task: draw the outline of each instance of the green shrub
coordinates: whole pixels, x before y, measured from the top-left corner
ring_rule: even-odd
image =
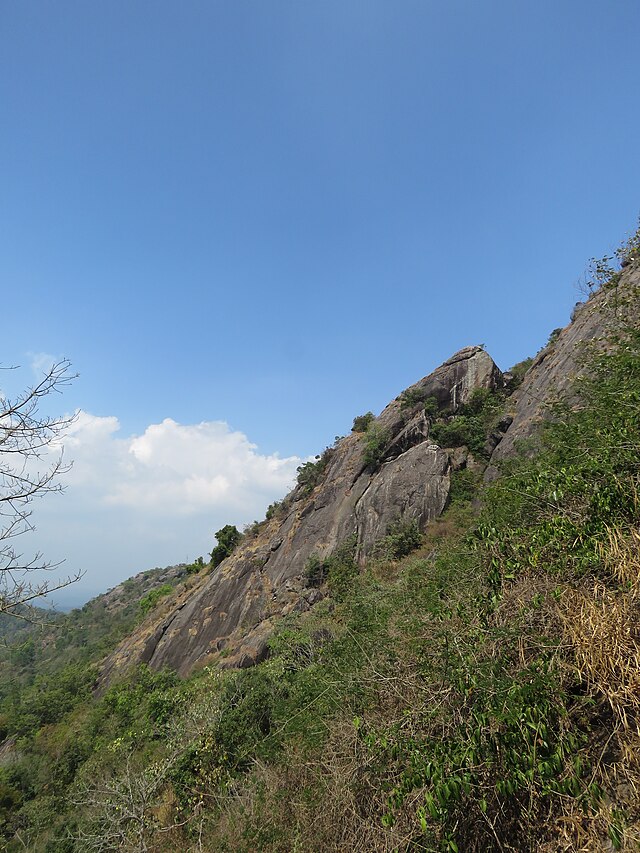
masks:
[[[563,330],[561,326],[557,328],[553,329],[548,338],[547,342],[546,347],[552,346],[558,339],[560,335]]]
[[[491,389],[476,389],[472,394],[468,402],[460,407],[456,413],[444,419],[439,420],[432,424],[430,434],[434,441],[442,447],[460,447],[465,446],[475,454],[481,456],[486,456],[485,445],[490,432],[495,426],[503,407],[504,395]]]
[[[364,454],[364,461],[365,465],[377,465],[383,460],[384,451],[389,440],[389,431],[378,422],[374,421],[368,425],[364,438],[365,439]]]
[[[359,575],[359,570],[355,561],[356,537],[352,536],[339,545],[325,562],[327,584],[334,598],[340,601],[348,594],[355,579]]]
[[[374,555],[377,559],[397,560],[410,554],[422,545],[423,537],[420,531],[417,520],[400,518],[389,525],[386,535],[375,544]]]
[[[189,574],[194,574],[199,572],[204,566],[204,559],[201,555],[191,564],[187,565],[186,569]]]
[[[212,569],[216,567],[233,552],[242,538],[242,535],[235,525],[226,525],[216,532],[215,536],[218,543],[211,552],[211,563]]]
[[[427,389],[422,388],[412,389],[408,389],[401,394],[400,401],[402,410],[411,409],[422,406],[426,415],[431,419],[435,418],[440,411],[440,405],[436,397],[428,393]]]
[[[157,604],[161,598],[165,597],[171,593],[173,588],[170,584],[166,583],[161,586],[154,589],[141,598],[139,604],[140,608],[145,615],[151,611]]]
[[[303,487],[306,493],[310,493],[321,481],[329,463],[335,451],[334,448],[326,448],[321,455],[317,455],[314,461],[309,461],[305,463],[297,468],[298,475],[297,480],[298,485]]]
[[[278,512],[283,505],[283,501],[275,501],[268,506],[265,517],[268,520],[272,519]]]
[[[435,418],[438,415],[440,407],[436,397],[430,396],[425,399],[424,404],[424,411],[427,416],[431,419]]]
[[[325,561],[322,561],[318,554],[314,552],[310,556],[305,564],[304,575],[307,585],[313,587],[319,587],[326,581],[327,575],[327,566]]]
[[[306,563],[304,571],[305,580],[309,586],[318,587],[326,582],[334,597],[341,600],[347,592],[359,571],[355,561],[356,536],[349,538],[342,543],[327,557],[323,559],[315,552],[311,554]]]
[[[352,432],[365,432],[370,424],[375,418],[374,414],[372,412],[368,412],[365,414],[361,415],[354,418],[352,429]]]
[[[451,474],[450,483],[449,500],[452,505],[468,503],[475,499],[479,494],[482,482],[481,472],[467,468],[460,470],[456,471]]]
[[[513,365],[508,372],[511,374],[511,378],[508,384],[508,390],[511,392],[517,389],[522,383],[523,379],[533,362],[533,357],[529,357]]]
[[[416,407],[425,403],[429,396],[425,388],[410,388],[401,393],[400,399],[401,409],[407,409]]]

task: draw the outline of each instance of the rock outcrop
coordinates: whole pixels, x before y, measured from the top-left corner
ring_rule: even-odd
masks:
[[[541,421],[549,416],[549,404],[557,399],[569,399],[575,379],[583,372],[583,356],[587,346],[605,347],[610,335],[630,324],[637,327],[640,323],[640,260],[636,259],[626,264],[614,283],[595,292],[586,302],[576,305],[571,322],[536,356],[520,387],[509,399],[509,408],[513,419],[502,440],[494,450],[491,459],[492,464],[487,471],[488,478],[495,476],[500,462],[515,453],[519,445],[534,435]]]
[[[373,422],[377,440],[375,460],[367,464],[365,449],[368,436],[354,432],[323,453],[320,476],[314,484],[298,485],[283,501],[278,511],[210,574],[198,579],[193,587],[164,604],[106,660],[100,683],[107,683],[112,674],[136,662],[147,662],[152,668],[171,667],[184,675],[215,660],[223,665],[241,667],[254,664],[267,655],[268,640],[278,619],[289,613],[308,609],[324,596],[321,589],[312,588],[304,570],[312,554],[324,559],[347,541],[355,542],[357,560],[363,564],[396,519],[415,520],[421,528],[441,513],[448,502],[451,472],[473,463],[464,448],[442,449],[430,439],[430,421],[423,402],[428,399],[443,413],[454,413],[480,388],[495,389],[504,387],[504,376],[481,347],[467,347],[393,400]],[[534,360],[519,389],[508,399],[507,412],[488,439],[484,454],[491,456],[485,477],[497,476],[501,462],[516,452],[521,441],[533,437],[539,424],[548,414],[550,400],[568,395],[582,364],[582,351],[586,345],[606,346],[609,335],[624,324],[640,324],[640,263],[636,260],[626,266],[613,285],[603,288],[575,309],[573,319]]]
[[[348,540],[355,541],[357,559],[362,563],[371,555],[376,543],[397,519],[415,520],[421,528],[442,513],[448,498],[453,454],[431,442],[423,400],[433,398],[440,410],[455,413],[478,388],[493,389],[504,387],[503,375],[482,347],[467,347],[390,403],[373,423],[378,442],[375,462],[367,463],[365,456],[366,434],[351,433],[322,455],[322,476],[315,487],[299,485],[289,494],[273,517],[261,524],[255,535],[246,537],[239,548],[197,586],[157,611],[107,659],[100,679],[104,685],[117,670],[142,661],[154,668],[171,667],[184,675],[215,660],[227,666],[249,666],[267,655],[267,643],[276,620],[294,610],[306,610],[322,597],[322,592],[309,586],[304,570],[312,553],[323,559]]]

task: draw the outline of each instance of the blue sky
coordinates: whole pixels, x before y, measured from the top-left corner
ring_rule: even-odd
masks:
[[[482,342],[503,369],[538,350],[580,297],[575,286],[589,258],[610,252],[635,227],[640,211],[639,4],[634,2],[493,2],[237,0],[224,2],[22,2],[0,6],[0,275],[4,324],[0,362],[25,365],[24,379],[40,356],[70,358],[81,377],[56,403],[84,414],[75,447],[81,469],[64,497],[37,507],[38,545],[73,568],[88,568],[85,589],[99,590],[140,569],[205,552],[219,523],[251,521],[285,488],[300,461],[349,430],[354,415],[381,408],[400,391],[464,345]],[[184,486],[199,480],[203,497],[191,512]],[[242,484],[216,468],[234,457]],[[154,473],[122,472],[132,459]],[[230,486],[212,499],[219,477]]]

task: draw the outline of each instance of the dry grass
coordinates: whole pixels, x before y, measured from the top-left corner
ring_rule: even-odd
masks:
[[[369,770],[373,759],[360,740],[351,720],[344,719],[333,723],[330,736],[321,754],[312,760],[303,757],[292,747],[282,764],[276,767],[257,763],[252,774],[228,802],[217,828],[215,850],[251,851],[259,849],[263,853],[346,851],[350,853],[388,853],[406,849],[415,832],[415,811],[423,792],[415,792],[389,830],[384,827],[381,819],[386,809],[386,794],[379,786],[371,785]],[[260,839],[245,836],[245,826],[260,826]]]
[[[593,853],[604,850],[640,850],[640,534],[635,530],[621,531],[610,527],[605,541],[599,546],[602,563],[612,581],[593,579],[589,585],[565,589],[557,604],[562,626],[563,645],[568,652],[571,675],[579,681],[600,708],[609,706],[610,715],[601,711],[603,718],[599,739],[591,743],[592,780],[606,793],[601,804],[593,813],[585,813],[574,803],[568,803],[567,813],[556,821],[556,846],[547,849]],[[608,734],[603,725],[608,715],[609,719]]]
[[[596,578],[588,588],[567,589],[560,599],[559,609],[564,631],[564,641],[570,646],[577,675],[594,694],[605,697],[623,730],[637,729],[640,709],[640,535],[635,529],[626,533],[609,528],[607,539],[600,547],[602,561],[616,583],[610,585]]]

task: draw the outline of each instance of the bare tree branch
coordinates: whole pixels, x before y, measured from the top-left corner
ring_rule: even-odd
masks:
[[[20,612],[21,607],[75,582],[81,577],[81,573],[62,579],[42,580],[39,574],[57,569],[61,564],[45,561],[39,553],[28,559],[16,550],[13,540],[35,528],[31,521],[32,503],[48,494],[60,492],[65,488],[59,480],[72,467],[65,461],[61,440],[77,418],[76,414],[56,417],[43,414],[42,403],[49,395],[60,392],[76,378],[77,374],[70,373],[70,361],[63,359],[52,365],[40,381],[25,390],[12,400],[0,394],[0,613],[8,613],[25,618]]]

